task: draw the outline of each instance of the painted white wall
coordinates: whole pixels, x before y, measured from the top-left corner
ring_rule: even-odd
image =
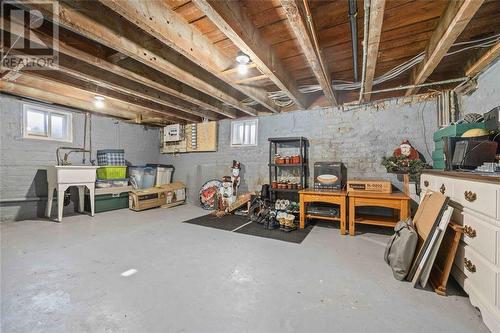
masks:
[[[495,107],[500,105],[500,61],[498,58],[497,61],[484,71],[478,78],[478,85],[477,90],[473,92],[470,96],[465,95],[461,97],[461,106],[463,114],[474,113],[482,114],[489,111]]]

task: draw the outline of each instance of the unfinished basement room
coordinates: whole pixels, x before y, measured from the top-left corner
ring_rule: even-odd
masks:
[[[405,332],[500,333],[500,0],[0,0],[1,13],[0,126],[0,331],[5,333],[122,332],[145,333]]]

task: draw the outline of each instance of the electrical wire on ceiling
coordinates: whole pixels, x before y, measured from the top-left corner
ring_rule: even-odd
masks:
[[[421,52],[412,58],[391,69],[373,80],[373,86],[377,85],[395,78],[404,73],[421,62],[422,62],[425,56],[425,52]],[[462,42],[458,42],[453,44],[450,49],[452,48],[461,47],[457,49],[449,52],[444,56],[449,56],[472,49],[479,48],[489,48],[496,44],[500,39],[500,34],[496,34],[485,38]],[[288,94],[282,91],[267,92],[269,97],[278,107],[287,107],[295,103],[289,98]],[[349,91],[360,89],[362,87],[361,82],[353,82],[342,80],[332,80],[334,90]],[[299,91],[304,94],[308,94],[316,92],[323,91],[319,85],[304,85],[299,87]],[[244,106],[254,106],[260,104],[249,97],[241,102]]]

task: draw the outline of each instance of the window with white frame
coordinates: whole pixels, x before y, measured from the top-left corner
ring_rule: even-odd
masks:
[[[72,142],[72,113],[33,104],[23,104],[23,137],[25,138]]]
[[[257,119],[251,119],[249,120],[237,120],[232,122],[231,127],[231,145],[236,147],[241,146],[253,146],[257,145],[258,121]]]

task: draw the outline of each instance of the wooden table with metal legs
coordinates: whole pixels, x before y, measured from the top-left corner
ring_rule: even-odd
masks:
[[[339,221],[341,234],[346,235],[347,213],[347,191],[323,191],[311,189],[305,189],[300,191],[299,190],[300,204],[300,227],[302,230],[305,226],[305,222],[306,218],[322,219],[332,221]],[[340,217],[334,217],[310,214],[306,214],[306,203],[317,202],[335,204],[340,206]]]
[[[355,191],[348,192],[349,202],[349,235],[355,235],[355,224],[367,224],[380,226],[393,227],[399,220],[403,220],[409,217],[410,215],[409,207],[410,199],[407,195],[401,192],[391,193],[375,193]],[[391,208],[400,212],[393,218],[388,218],[376,216],[362,216],[356,214],[356,207],[363,207],[361,206],[380,207]]]

